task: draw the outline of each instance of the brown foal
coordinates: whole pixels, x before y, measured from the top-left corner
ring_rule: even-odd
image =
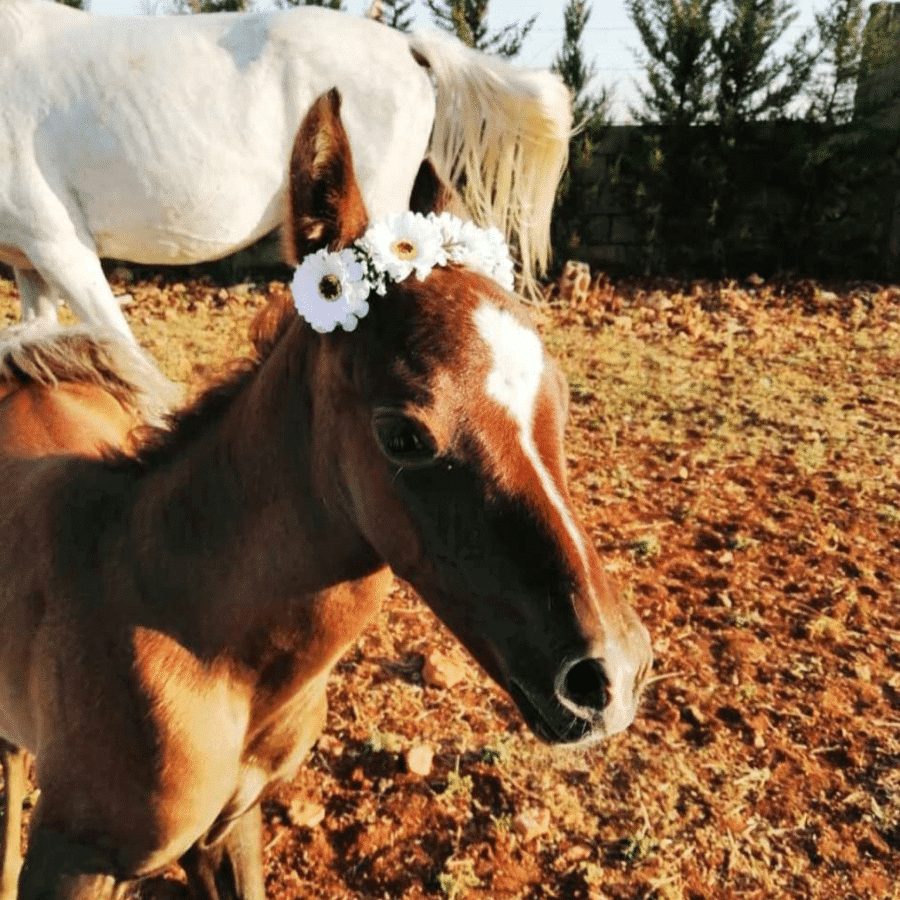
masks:
[[[179,860],[198,899],[263,900],[259,797],[269,782],[293,774],[324,727],[328,673],[380,605],[395,573],[410,583],[517,705],[534,733],[553,744],[587,743],[630,724],[652,659],[647,632],[613,586],[570,502],[564,470],[565,383],[518,300],[489,278],[463,265],[447,263],[388,284],[353,331],[317,332],[290,307],[269,309],[258,328],[258,357],[124,455],[0,459],[0,738],[34,753],[40,790],[19,885],[19,900],[107,897],[121,881],[143,877]],[[368,226],[335,90],[317,100],[300,129],[291,160],[286,244],[293,259],[354,245]],[[425,162],[412,197],[419,212],[448,195]]]
[[[98,328],[83,327],[67,329],[37,324],[11,327],[0,336],[0,456],[41,457],[59,453],[99,457],[105,450],[129,448],[132,429],[157,417],[176,398],[174,387],[159,373],[148,359],[117,337],[109,337]],[[0,764],[3,769],[6,813],[0,839],[0,900],[15,899],[21,862],[20,846],[23,802],[26,792],[25,751],[0,739]]]

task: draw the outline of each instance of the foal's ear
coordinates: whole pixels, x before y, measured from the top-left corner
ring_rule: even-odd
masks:
[[[410,211],[425,214],[432,212],[438,213],[446,211],[468,218],[462,200],[455,190],[440,177],[430,159],[425,159],[421,164],[412,189],[410,200]]]
[[[306,255],[321,248],[340,249],[350,244],[363,234],[368,223],[368,216],[354,172],[350,144],[340,117],[341,95],[335,87],[316,100],[306,115],[296,136],[289,167],[285,221],[283,232],[284,256],[289,263],[296,264]]]

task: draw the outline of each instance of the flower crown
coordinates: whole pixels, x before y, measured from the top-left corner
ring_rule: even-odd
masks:
[[[501,232],[495,228],[484,229],[446,213],[425,215],[406,212],[392,215],[370,226],[362,237],[350,247],[336,252],[322,249],[305,257],[296,270],[291,285],[295,305],[300,315],[319,333],[331,332],[339,324],[347,331],[353,331],[369,310],[367,299],[372,291],[384,296],[388,280],[400,282],[412,274],[423,281],[434,267],[454,263],[465,265],[491,278],[508,291],[513,288],[513,263]]]

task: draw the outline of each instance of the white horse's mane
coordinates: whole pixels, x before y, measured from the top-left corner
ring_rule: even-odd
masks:
[[[524,70],[474,51],[442,32],[432,29],[409,36],[413,52],[428,65],[434,77],[438,110],[429,150],[440,174],[451,184],[459,184],[464,205],[479,225],[493,224],[517,242],[514,248],[521,262],[524,287],[535,288],[533,275],[545,272],[550,254],[549,227],[556,189],[567,162],[571,117],[571,97],[561,78],[545,70]],[[516,122],[516,132],[510,133],[509,120]]]

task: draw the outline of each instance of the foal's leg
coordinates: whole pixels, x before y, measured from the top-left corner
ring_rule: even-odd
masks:
[[[256,803],[240,817],[223,837],[206,845],[200,840],[180,860],[195,900],[265,900],[262,860],[262,826],[260,805]]]
[[[5,812],[2,832],[0,832],[0,866],[0,900],[15,900],[18,880],[22,862],[21,845],[22,806],[26,792],[25,751],[0,739],[0,758],[4,779],[4,800]]]

